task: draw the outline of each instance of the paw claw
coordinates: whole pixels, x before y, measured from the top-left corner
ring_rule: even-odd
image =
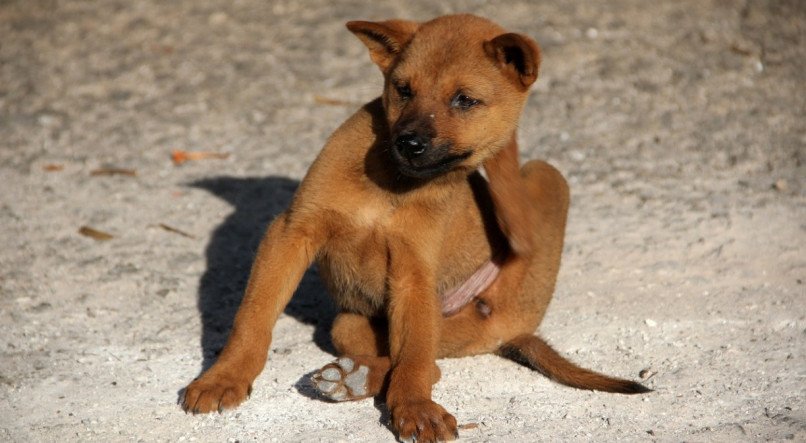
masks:
[[[201,413],[218,412],[233,408],[245,400],[248,394],[248,383],[226,375],[216,374],[206,374],[191,383],[185,390],[182,406],[186,413],[197,414]]]
[[[454,440],[458,435],[458,431],[455,419],[439,405],[430,400],[402,404],[393,408],[392,415],[397,418],[392,422],[397,423],[396,430],[401,441],[418,440],[430,442]]]

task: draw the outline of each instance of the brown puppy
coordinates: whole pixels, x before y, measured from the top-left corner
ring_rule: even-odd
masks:
[[[527,36],[509,33],[489,21],[470,15],[453,15],[420,24],[408,21],[350,22],[346,26],[363,41],[386,79],[382,96],[364,106],[332,135],[303,181],[289,209],[273,222],[260,245],[245,295],[228,342],[215,365],[187,387],[183,405],[187,411],[208,412],[235,407],[249,395],[252,382],[264,367],[275,321],[285,307],[307,267],[315,260],[341,312],[333,324],[332,340],[341,358],[321,369],[313,378],[318,389],[333,400],[355,400],[385,392],[393,427],[402,439],[428,441],[453,439],[458,429],[454,417],[431,400],[432,385],[440,378],[435,359],[494,352],[531,367],[560,382],[575,387],[625,393],[646,392],[644,386],[581,369],[563,358],[533,333],[542,319],[553,292],[560,261],[568,203],[568,188],[561,174],[547,163],[532,161],[519,168],[515,129],[530,86],[536,80],[540,58],[538,46]],[[490,183],[476,171],[483,165]]]

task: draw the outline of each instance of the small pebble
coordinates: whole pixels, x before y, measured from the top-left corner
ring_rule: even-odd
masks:
[[[228,15],[222,12],[217,12],[212,14],[208,17],[208,23],[211,25],[220,25],[224,23],[228,20]]]
[[[788,189],[788,182],[784,179],[779,179],[773,184],[773,188],[778,191],[787,191]]]
[[[651,369],[653,368],[644,368],[646,369],[642,369],[639,373],[639,377],[643,380],[649,379],[650,378],[656,374],[657,373]]]
[[[569,152],[570,157],[575,161],[581,161],[585,160],[586,156],[583,152],[576,150]]]

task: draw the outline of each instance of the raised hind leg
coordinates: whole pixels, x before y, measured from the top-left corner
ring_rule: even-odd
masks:
[[[554,290],[563,244],[569,197],[567,184],[561,174],[549,164],[541,161],[530,161],[521,168],[519,174],[506,170],[517,166],[517,157],[503,156],[497,165],[485,164],[491,181],[489,186],[501,225],[508,226],[508,235],[516,235],[521,239],[520,250],[510,254],[501,265],[501,271],[492,285],[458,313],[443,320],[439,357],[450,357],[495,352],[506,342],[522,334],[534,332],[545,314]],[[503,186],[495,178],[504,176],[509,177],[504,189],[496,192],[496,186]],[[522,205],[526,208],[511,208],[507,205]],[[501,220],[503,212],[510,220]],[[524,233],[527,228],[532,232]]]
[[[531,204],[531,213],[509,211],[510,218],[516,217],[515,223],[509,223],[509,236],[513,232],[521,239],[520,250],[516,244],[509,259],[505,262],[496,282],[476,299],[474,304],[467,306],[455,316],[444,320],[440,356],[457,356],[478,353],[493,352],[531,368],[560,383],[577,388],[628,394],[650,392],[648,388],[636,382],[612,377],[580,367],[563,357],[534,332],[544,315],[552,296],[560,262],[568,204],[568,190],[564,179],[554,168],[544,162],[532,161],[523,166],[520,175],[522,188]],[[524,234],[522,230],[530,222],[533,232]],[[527,223],[516,218],[521,216],[532,217]],[[499,194],[496,203],[507,204]]]

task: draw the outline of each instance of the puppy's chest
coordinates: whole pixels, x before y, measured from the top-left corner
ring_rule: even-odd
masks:
[[[389,225],[393,222],[394,212],[392,208],[384,207],[359,206],[333,221],[334,231],[319,257],[319,267],[332,295],[341,307],[359,311],[376,310],[383,306],[385,298],[387,276],[389,268],[389,254],[388,235]]]

